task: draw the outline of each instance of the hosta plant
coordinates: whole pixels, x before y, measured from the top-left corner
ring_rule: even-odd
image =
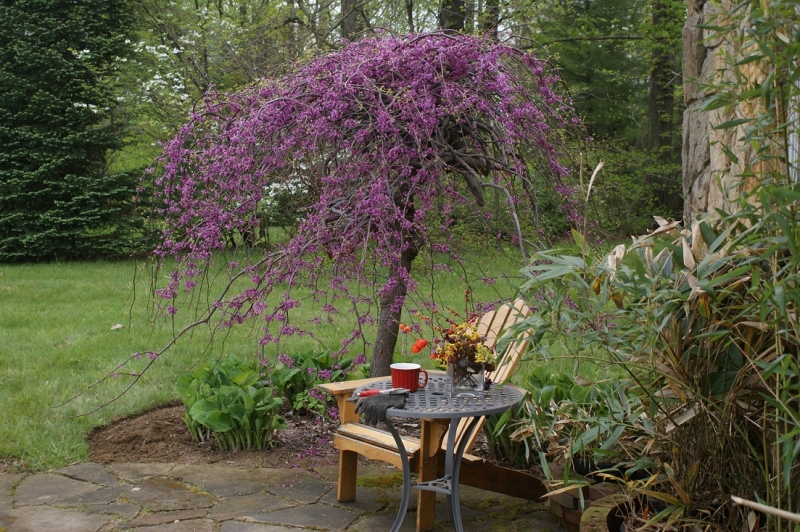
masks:
[[[250,449],[265,449],[272,445],[276,431],[285,427],[283,418],[279,414],[284,402],[265,382],[265,377],[260,371],[258,361],[243,361],[231,355],[220,360],[212,360],[192,372],[182,375],[178,380],[177,387],[185,408],[184,420],[194,441],[204,441],[213,438],[219,448],[225,450]]]

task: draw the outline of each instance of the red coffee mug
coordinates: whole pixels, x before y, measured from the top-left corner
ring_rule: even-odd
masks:
[[[396,363],[390,365],[392,383],[392,387],[397,388],[405,388],[415,393],[419,388],[424,388],[428,382],[428,375],[426,371],[421,369],[420,364],[410,363]],[[420,383],[420,373],[424,374],[424,382]]]

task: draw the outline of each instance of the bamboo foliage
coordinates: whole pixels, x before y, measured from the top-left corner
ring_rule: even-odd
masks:
[[[560,434],[556,448],[568,449],[571,454],[602,451],[594,458],[607,457],[611,449],[617,462],[644,460],[654,464],[660,482],[647,488],[663,490],[678,524],[698,519],[710,521],[721,529],[747,522],[748,512],[725,502],[732,496],[756,497],[791,513],[800,507],[800,394],[797,322],[798,284],[798,215],[795,203],[800,199],[796,185],[780,187],[763,186],[733,214],[723,212],[689,226],[658,219],[659,229],[607,254],[595,257],[540,253],[523,272],[530,278],[523,288],[540,304],[539,311],[526,322],[541,347],[559,338],[578,345],[578,356],[604,356],[629,376],[625,390],[650,408],[646,415],[654,424],[650,436],[644,438],[640,428],[629,422],[613,444],[589,437],[615,421],[608,412],[597,408],[580,419],[579,431],[562,419],[551,424],[551,435]],[[783,525],[769,521],[774,530]],[[635,440],[648,445],[629,445]]]

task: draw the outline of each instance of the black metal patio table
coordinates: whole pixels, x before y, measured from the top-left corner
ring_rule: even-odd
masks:
[[[404,409],[389,408],[385,423],[395,441],[400,455],[403,468],[403,493],[399,511],[391,531],[398,532],[403,522],[408,508],[411,488],[442,493],[446,494],[448,507],[456,532],[463,532],[459,502],[459,475],[461,460],[471,435],[481,417],[502,412],[517,406],[521,401],[525,392],[513,385],[495,386],[489,391],[483,392],[476,396],[461,396],[451,397],[446,391],[446,376],[431,374],[427,386],[409,395]],[[406,451],[399,434],[391,421],[391,417],[436,420],[449,420],[450,426],[447,436],[444,477],[424,482],[412,482],[410,465]],[[389,378],[355,389],[355,394],[368,389],[387,389],[393,387]],[[456,446],[457,427],[462,418],[472,418]],[[421,448],[427,448],[428,442],[421,442]]]

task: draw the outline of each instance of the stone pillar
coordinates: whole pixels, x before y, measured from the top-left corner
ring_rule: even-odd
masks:
[[[683,31],[683,49],[684,77],[687,81],[684,94],[686,107],[683,120],[682,168],[683,174],[684,220],[691,220],[699,213],[712,211],[716,208],[728,209],[732,200],[740,195],[743,185],[738,177],[748,161],[749,152],[736,142],[744,135],[743,126],[726,130],[716,130],[714,126],[739,117],[752,116],[753,109],[741,106],[726,112],[722,109],[705,112],[701,110],[702,102],[714,93],[714,89],[707,86],[709,82],[731,81],[735,78],[725,59],[742,57],[747,52],[739,49],[736,30],[722,38],[712,31],[699,27],[705,24],[712,25],[721,25],[726,22],[722,17],[729,6],[729,0],[687,0],[687,21]],[[754,82],[765,78],[757,63],[750,63],[742,67],[747,78]],[[734,163],[725,153],[723,147],[729,149],[739,161]]]

